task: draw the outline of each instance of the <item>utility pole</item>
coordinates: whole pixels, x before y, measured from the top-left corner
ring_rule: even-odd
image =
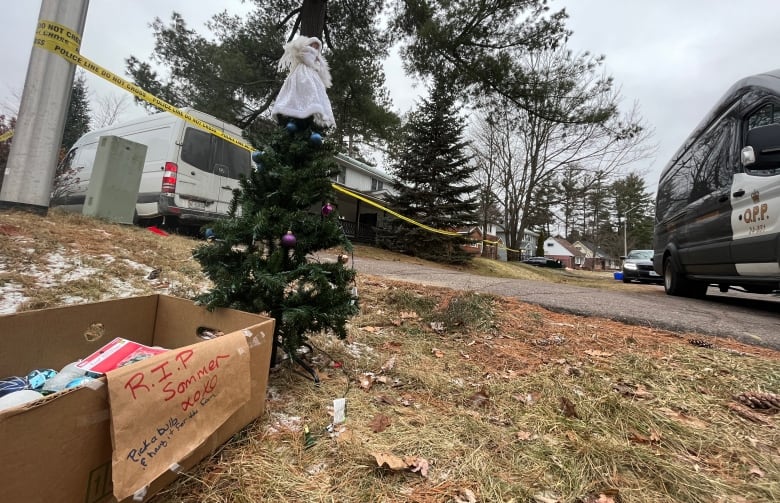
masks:
[[[624,257],[627,256],[627,226],[628,216],[630,212],[638,208],[641,204],[634,206],[625,211],[623,226],[624,228]]]
[[[42,48],[32,48],[13,140],[9,154],[3,186],[0,192],[0,209],[20,209],[45,214],[48,210],[50,194],[66,119],[75,70],[75,66],[61,57]],[[63,26],[80,39],[84,28],[89,0],[42,0],[39,16],[39,26],[46,26],[49,31],[57,32]]]

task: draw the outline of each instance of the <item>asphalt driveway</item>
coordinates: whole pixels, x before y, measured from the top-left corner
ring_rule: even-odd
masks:
[[[598,316],[628,323],[680,332],[692,332],[735,339],[742,342],[780,350],[780,297],[732,292],[722,294],[715,288],[709,288],[706,299],[695,299],[667,296],[660,285],[646,285],[646,291],[626,290],[608,290],[537,281],[493,278],[404,262],[374,260],[355,256],[352,265],[360,273],[423,284],[511,297],[552,310],[585,316]]]

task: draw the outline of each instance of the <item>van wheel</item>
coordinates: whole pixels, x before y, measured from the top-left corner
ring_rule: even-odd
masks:
[[[664,286],[665,292],[669,295],[691,297],[700,298],[705,296],[708,284],[698,281],[692,281],[688,279],[681,273],[677,270],[670,256],[667,256],[664,261]]]

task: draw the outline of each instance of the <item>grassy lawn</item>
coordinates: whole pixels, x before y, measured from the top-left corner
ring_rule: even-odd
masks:
[[[511,299],[424,286],[359,274],[360,313],[351,320],[346,340],[316,333],[311,340],[313,350],[299,355],[322,380],[316,386],[300,365],[285,359],[270,376],[266,413],[155,497],[152,502],[493,502],[650,503],[687,502],[748,503],[780,501],[780,436],[777,431],[780,353],[723,339],[637,327],[603,319],[556,313]],[[2,212],[0,222],[0,312],[5,313],[150,293],[163,293],[188,298],[210,286],[190,254],[197,241],[177,236],[163,237],[144,229],[115,225],[79,216],[51,214],[47,217]],[[493,276],[563,282],[601,288],[648,288],[614,281],[611,274],[549,270],[477,259],[468,271]],[[388,260],[415,260],[358,245],[355,256]],[[335,398],[347,398],[346,422],[334,426],[332,405]]]

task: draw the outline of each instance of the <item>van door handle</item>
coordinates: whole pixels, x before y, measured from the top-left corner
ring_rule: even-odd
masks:
[[[232,190],[232,187],[228,186],[223,186],[220,188],[228,190]]]
[[[718,202],[723,203],[728,201],[729,200],[729,196],[727,195],[723,195],[718,198]]]
[[[741,197],[745,195],[745,190],[743,189],[741,189],[731,194],[735,197]]]

